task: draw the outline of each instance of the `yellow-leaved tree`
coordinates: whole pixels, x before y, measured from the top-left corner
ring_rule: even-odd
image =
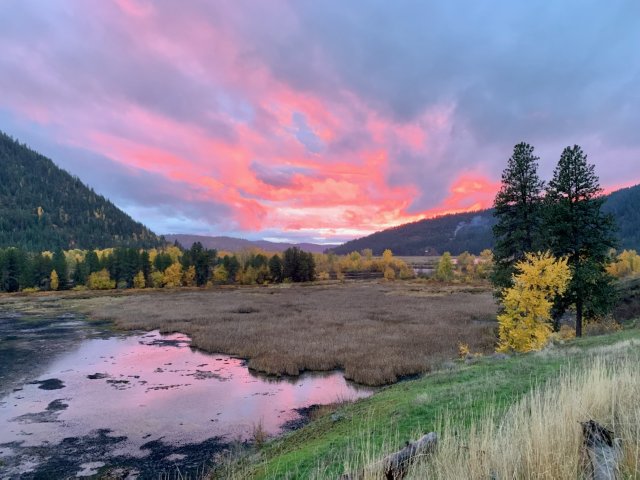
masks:
[[[181,286],[182,280],[182,268],[181,263],[174,263],[165,270],[163,278],[163,283],[166,288],[177,288]]]
[[[384,278],[387,280],[395,280],[396,276],[395,271],[391,266],[387,266],[384,270]]]
[[[478,278],[484,279],[489,278],[493,267],[493,254],[491,250],[485,248],[480,254],[476,268],[476,274]]]
[[[640,257],[635,250],[625,250],[617,256],[616,261],[610,264],[607,269],[610,274],[618,278],[640,273]]]
[[[150,278],[150,282],[152,287],[155,288],[160,288],[163,286],[164,278],[164,274],[159,271],[155,271],[151,273]]]
[[[213,281],[218,284],[228,283],[228,276],[229,276],[228,272],[225,268],[224,265],[220,264],[214,269],[213,274]]]
[[[513,287],[506,289],[503,296],[503,313],[498,316],[499,328],[499,343],[497,351],[502,352],[514,351],[523,352],[541,349],[547,342],[552,332],[551,319],[551,309],[555,298],[564,294],[571,279],[571,273],[566,258],[558,259],[548,252],[543,253],[526,253],[525,259],[515,265],[516,272],[513,276]]]
[[[59,277],[56,271],[57,270],[52,270],[50,276],[50,286],[51,290],[58,290],[59,286]]]
[[[440,258],[437,265],[435,275],[436,279],[442,281],[449,281],[453,280],[454,275],[453,268],[453,263],[450,252],[445,252]]]
[[[192,287],[196,285],[196,273],[195,266],[191,265],[184,271],[183,276],[183,285],[188,287]]]
[[[133,284],[134,288],[139,289],[145,288],[146,284],[146,283],[143,271],[138,271],[138,273],[134,276],[133,280]]]

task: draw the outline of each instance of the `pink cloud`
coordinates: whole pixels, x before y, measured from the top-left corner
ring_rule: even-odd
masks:
[[[283,27],[295,33],[302,25],[286,3],[254,4],[257,11],[248,17],[232,3],[219,3],[166,6],[143,0],[118,0],[114,3],[88,2],[83,5],[87,25],[74,21],[55,28],[48,42],[42,39],[7,42],[0,50],[15,61],[16,75],[0,79],[0,85],[8,94],[0,106],[45,128],[57,142],[100,154],[132,171],[149,173],[182,190],[185,206],[181,211],[195,231],[213,233],[275,231],[304,233],[310,237],[355,236],[436,215],[490,207],[499,185],[499,173],[511,146],[482,145],[458,99],[448,96],[410,106],[418,112],[411,116],[398,116],[342,78],[324,52],[314,48],[303,70],[283,73],[265,55],[252,32],[260,29],[259,15],[278,14]],[[271,53],[286,67],[301,47],[279,32],[273,32],[277,46]],[[197,204],[200,212],[208,203],[227,206],[219,218],[191,215],[188,203]],[[135,202],[143,192],[130,191],[130,204]],[[309,72],[321,76],[317,86]],[[162,232],[165,224],[150,225]]]

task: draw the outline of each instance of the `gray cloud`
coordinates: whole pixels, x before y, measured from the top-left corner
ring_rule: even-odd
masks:
[[[112,2],[38,2],[34,0],[5,0],[0,6],[0,110],[0,128],[36,146],[129,211],[143,212],[158,227],[204,222],[218,228],[233,228],[233,210],[224,204],[184,196],[195,188],[151,173],[130,169],[96,153],[60,145],[57,141],[79,144],[72,133],[89,120],[93,130],[150,145],[160,145],[189,160],[195,155],[187,140],[148,128],[139,131],[121,120],[123,106],[134,105],[197,131],[203,137],[240,145],[236,123],[247,124],[277,146],[278,120],[260,98],[260,90],[242,84],[266,69],[280,84],[313,97],[329,108],[348,105],[353,98],[387,122],[417,122],[426,110],[452,105],[447,127],[428,137],[426,149],[418,152],[396,140],[385,141],[389,160],[385,175],[390,186],[418,186],[418,194],[411,201],[410,214],[432,209],[445,199],[458,173],[470,170],[496,180],[514,144],[524,139],[537,147],[543,175],[549,176],[564,145],[581,143],[596,165],[604,183],[613,184],[637,180],[640,143],[640,3],[633,0],[549,2],[545,0],[480,2],[367,1],[305,0],[218,2],[194,0],[189,3],[161,0],[152,3],[155,14],[142,20],[129,18]],[[323,162],[362,162],[358,154],[373,142],[360,106],[354,106],[344,124],[326,143],[315,134],[304,114],[294,113],[287,131]],[[276,188],[292,186],[296,173],[316,178],[322,173],[272,164],[258,152],[249,169],[261,181]],[[224,58],[242,74],[226,78],[219,65],[226,52],[200,24],[225,34],[238,51],[234,58]],[[51,117],[28,128],[13,116],[24,104],[39,106]],[[193,47],[171,56],[171,47]]]
[[[250,164],[250,168],[255,174],[257,179],[264,183],[278,188],[285,187],[289,187],[293,185],[293,177],[297,174],[309,175],[313,173],[311,169],[302,167],[288,166],[271,166],[255,161]]]
[[[308,0],[288,2],[299,20],[297,27],[268,41],[277,24],[267,22],[245,34],[256,37],[254,46],[276,75],[290,84],[325,95],[340,95],[340,86],[358,94],[381,111],[403,121],[411,120],[431,105],[452,101],[457,104],[457,116],[466,121],[479,142],[515,142],[524,137],[547,141],[594,132],[626,132],[615,136],[638,144],[639,137],[628,134],[640,125],[640,100],[637,86],[640,64],[637,48],[640,43],[640,3],[622,0],[604,3],[595,1],[548,2],[544,1],[520,2],[432,2],[410,1],[392,4],[376,0],[366,4],[333,0],[318,2]]]

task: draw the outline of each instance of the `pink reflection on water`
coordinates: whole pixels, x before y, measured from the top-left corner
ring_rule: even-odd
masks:
[[[86,435],[92,430],[103,428],[113,430],[112,435],[123,435],[129,437],[122,452],[132,456],[145,442],[163,437],[165,441],[173,443],[196,443],[215,436],[222,436],[229,440],[250,438],[255,424],[261,423],[266,431],[272,434],[278,433],[283,423],[299,416],[293,409],[334,402],[339,399],[356,399],[370,395],[373,390],[347,383],[340,372],[309,374],[277,381],[251,374],[242,360],[223,355],[210,355],[190,349],[188,337],[179,334],[162,336],[156,331],[150,334],[87,340],[76,349],[57,358],[39,379],[57,378],[65,384],[64,389],[44,390],[33,384],[25,384],[23,390],[15,392],[0,400],[0,444],[15,441],[24,441],[24,446],[60,441],[65,437]],[[43,419],[37,416],[54,400],[61,400],[68,408],[48,414]]]

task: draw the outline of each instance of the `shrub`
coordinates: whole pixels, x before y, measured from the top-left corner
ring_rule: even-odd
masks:
[[[196,285],[196,273],[195,266],[191,265],[187,269],[183,274],[183,285],[186,286],[191,287]]]
[[[553,336],[555,339],[564,340],[568,340],[574,338],[575,338],[575,328],[572,327],[568,325],[565,324],[560,327],[559,331],[554,333]]]
[[[395,272],[393,268],[389,266],[387,266],[384,271],[384,278],[387,280],[395,280],[396,276]]]
[[[135,276],[133,280],[133,287],[137,289],[140,289],[145,288],[146,284],[144,274],[141,270]]]
[[[228,279],[229,275],[227,269],[221,264],[216,267],[213,272],[213,282],[217,284],[223,284],[228,282]]]
[[[152,287],[155,288],[160,288],[163,286],[164,276],[162,272],[158,271],[155,271],[151,273],[150,278],[150,282]]]
[[[453,264],[451,256],[449,252],[445,252],[440,259],[437,265],[435,275],[436,279],[442,281],[451,281],[453,278]]]
[[[103,269],[98,272],[94,272],[89,275],[88,283],[88,287],[93,290],[97,290],[114,289],[116,285],[115,280],[110,280],[109,272],[105,269]]]
[[[612,316],[609,315],[602,318],[598,318],[590,320],[585,323],[585,334],[593,336],[594,335],[601,335],[618,331],[622,330],[622,325],[615,320]]]
[[[412,268],[411,268],[403,262],[400,266],[400,268],[399,275],[400,279],[405,280],[411,279],[415,277],[415,274]]]
[[[324,271],[317,274],[317,280],[321,280],[321,281],[330,279],[330,275],[329,272],[326,272]]]

